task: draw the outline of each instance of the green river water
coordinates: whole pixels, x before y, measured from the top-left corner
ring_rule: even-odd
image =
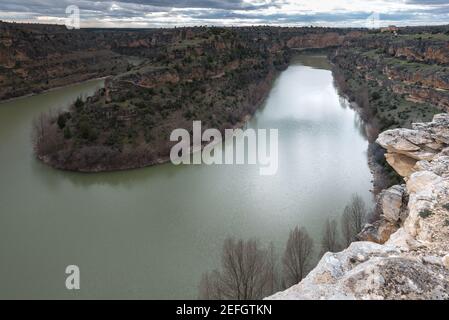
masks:
[[[31,144],[32,119],[41,112],[67,105],[81,95],[90,94],[103,83],[100,79],[0,104],[0,298],[59,298],[63,299],[98,298],[195,299],[201,274],[219,266],[222,242],[226,237],[257,238],[264,244],[273,241],[280,255],[290,230],[299,225],[306,227],[318,246],[324,221],[328,217],[338,218],[353,193],[358,193],[370,204],[371,175],[368,168],[366,154],[368,143],[362,134],[359,118],[335,89],[332,74],[323,56],[297,58],[277,79],[266,102],[247,125],[251,128],[277,128],[279,132],[279,169],[275,176],[261,176],[257,165],[176,166],[168,164],[130,171],[94,174],[82,174],[54,170],[34,159]],[[65,286],[65,267],[72,264],[78,265],[81,272],[81,290],[68,291]]]

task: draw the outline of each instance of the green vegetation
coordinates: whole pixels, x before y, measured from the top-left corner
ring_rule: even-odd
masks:
[[[138,61],[124,73],[107,81],[106,88],[99,91],[94,95],[84,100],[79,96],[68,112],[61,113],[54,121],[57,125],[59,139],[52,148],[36,148],[52,152],[46,155],[55,165],[75,170],[97,170],[99,166],[113,169],[152,163],[158,159],[168,157],[170,148],[169,134],[176,128],[190,128],[193,120],[202,121],[203,128],[216,128],[222,130],[236,126],[247,114],[253,114],[270,88],[277,71],[286,67],[291,56],[287,49],[274,51],[270,49],[270,43],[263,44],[251,35],[231,29],[219,28],[199,28],[195,33],[181,32],[181,36],[169,41],[164,47],[157,50],[158,53],[165,52],[166,58],[158,54],[149,55],[151,49],[141,50],[128,48],[127,53],[132,55]],[[41,139],[41,143],[45,144],[47,139]]]
[[[84,102],[81,97],[78,97],[75,102],[74,105],[76,109],[79,109],[83,107],[84,106]]]
[[[429,209],[425,209],[421,211],[420,210],[419,216],[424,219],[429,217],[434,213]]]

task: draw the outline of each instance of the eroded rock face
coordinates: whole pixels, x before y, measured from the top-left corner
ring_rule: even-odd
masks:
[[[396,129],[386,131],[380,134],[376,142],[388,151],[386,155],[387,162],[402,176],[407,180],[414,172],[427,170],[434,171],[440,175],[447,175],[447,170],[449,167],[449,160],[447,147],[449,143],[449,114],[440,114],[435,116],[432,122],[428,123],[417,123],[413,124],[412,129]]]
[[[299,284],[274,295],[269,299],[280,300],[291,300],[298,299],[303,300],[336,299],[340,300],[345,299],[449,299],[449,270],[437,264],[424,263],[421,259],[404,254],[398,247],[391,245],[380,245],[369,242],[355,242],[347,249],[339,253],[327,253],[322,259],[316,268]]]
[[[384,218],[388,221],[395,224],[401,220],[401,216],[404,210],[403,205],[403,201],[404,195],[406,190],[405,185],[396,185],[386,190],[382,191],[379,197],[379,202]]]
[[[312,272],[299,284],[273,296],[268,299],[449,299],[449,118],[449,114],[435,115],[433,122],[413,124],[413,129],[399,129],[386,131],[380,135],[377,142],[387,150],[387,156],[403,159],[401,166],[392,166],[406,179],[406,184],[394,186],[381,192],[378,199],[378,206],[382,214],[381,220],[366,226],[358,238],[373,242],[355,242],[347,249],[337,254],[327,253]],[[413,165],[405,171],[403,163],[408,162]]]
[[[371,224],[366,224],[361,232],[357,235],[358,240],[363,241],[367,241],[376,243],[383,244],[388,241],[391,235],[396,232],[399,228],[396,223],[392,223],[383,218]]]

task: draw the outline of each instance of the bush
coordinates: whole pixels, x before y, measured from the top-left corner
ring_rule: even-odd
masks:
[[[420,217],[424,219],[427,218],[433,214],[433,212],[432,211],[428,209],[423,209],[425,210],[422,210],[419,214]]]
[[[82,97],[78,97],[75,102],[74,104],[77,109],[79,109],[84,106],[85,103],[84,102],[81,98]]]
[[[66,126],[67,119],[65,115],[66,114],[61,114],[58,116],[57,123],[58,125],[61,130]]]
[[[80,124],[80,134],[81,138],[91,141],[92,141],[96,140],[98,135],[94,129],[92,129],[87,121],[82,121]]]
[[[380,93],[378,92],[373,92],[371,96],[372,100],[379,100],[381,97]]]
[[[119,143],[119,138],[117,134],[113,133],[111,134],[110,134],[106,141],[106,144],[110,146],[117,146]]]
[[[69,127],[65,127],[63,134],[64,132],[64,138],[66,139],[70,139],[72,138],[72,134],[70,129]]]

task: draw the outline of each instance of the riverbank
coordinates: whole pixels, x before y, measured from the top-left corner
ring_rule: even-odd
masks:
[[[85,80],[83,80],[75,82],[60,86],[53,87],[39,92],[35,92],[28,94],[3,100],[0,100],[0,108],[2,103],[3,104],[23,99],[31,97],[38,95],[47,93],[62,89],[81,84],[95,81],[99,81],[104,80],[112,76],[110,76],[109,74],[109,76],[105,76],[99,77],[88,78]]]
[[[56,146],[63,142],[61,132],[59,136],[60,141],[56,143],[53,142],[55,147],[59,148],[58,154],[65,154],[71,158],[75,157],[75,160],[70,162],[64,161],[59,156],[49,155],[45,153],[45,149],[38,145],[36,147],[36,157],[44,163],[56,169],[89,173],[131,170],[166,163],[170,161],[170,147],[172,145],[167,134],[166,141],[162,141],[165,145],[160,148],[166,152],[155,156],[148,157],[145,153],[155,154],[149,151],[152,147],[151,143],[146,143],[136,146],[130,145],[121,150],[108,147],[107,145],[102,145],[100,150],[96,150],[100,146],[92,146],[96,148],[87,155],[96,157],[84,165],[77,164],[76,155],[72,154],[77,152],[72,143],[66,144],[66,148],[72,149],[67,151]],[[239,106],[233,106],[239,110],[249,110],[250,113],[242,114],[235,122],[232,126],[221,128],[220,131],[223,132],[227,129],[232,129],[241,128],[245,125],[264,102],[270,91],[279,71],[272,69],[267,74],[264,80],[254,83],[249,84],[251,95],[242,101]],[[53,128],[52,138],[58,135],[57,118],[52,119],[48,119],[48,126]],[[99,96],[103,96],[104,92],[101,90],[94,95]],[[90,97],[87,101],[88,104],[91,99],[98,99],[95,97]],[[76,111],[76,107],[72,105],[71,109]],[[105,159],[106,154],[109,160]]]
[[[349,101],[349,106],[358,113],[363,124],[364,132],[369,144],[367,151],[367,161],[371,172],[373,176],[373,189],[372,187],[373,196],[375,197],[383,190],[392,185],[391,179],[389,175],[390,173],[385,166],[378,163],[379,154],[376,154],[378,147],[375,141],[377,138],[379,133],[376,122],[373,118],[365,117],[363,108],[357,104],[357,96],[360,93],[352,90],[346,86],[341,85],[342,81],[346,82],[349,79],[346,79],[337,65],[333,63],[329,57],[329,61],[332,65],[332,71],[336,80],[335,84],[339,92],[345,99]]]

